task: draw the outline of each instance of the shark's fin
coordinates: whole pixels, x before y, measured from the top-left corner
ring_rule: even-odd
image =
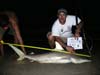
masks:
[[[36,53],[32,52],[28,54],[33,55]]]
[[[21,50],[14,46],[10,44],[8,45],[16,52],[19,57],[17,60],[20,61],[18,60],[23,60],[25,57],[24,51],[23,53]]]
[[[55,44],[55,50],[64,50],[62,46],[56,41]]]
[[[85,59],[79,59],[71,58],[72,63],[77,64],[86,63],[87,62],[91,62],[91,60]]]

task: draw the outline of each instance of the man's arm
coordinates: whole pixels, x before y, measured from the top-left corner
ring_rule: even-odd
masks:
[[[79,37],[81,32],[81,30],[83,26],[83,22],[81,21],[76,27],[75,33],[75,37]]]
[[[72,46],[67,46],[62,40],[59,36],[55,36],[56,41],[65,49],[69,51],[71,53],[75,53],[74,48],[70,47]]]
[[[9,20],[15,32],[15,36],[14,36],[16,41],[18,41],[22,46],[23,44],[23,42],[20,32],[18,25],[18,21],[15,14],[13,12],[9,13],[9,11],[7,14],[9,18]],[[24,52],[25,53],[26,53],[25,48],[21,46],[21,47]]]

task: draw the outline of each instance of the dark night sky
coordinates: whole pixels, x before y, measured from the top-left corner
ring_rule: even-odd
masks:
[[[93,36],[95,32],[100,32],[99,26],[98,25],[100,24],[98,18],[98,14],[99,14],[98,10],[99,6],[98,8],[98,2],[94,1],[89,2],[91,1],[79,0],[35,0],[37,1],[33,0],[23,1],[19,0],[21,1],[16,0],[10,1],[10,0],[8,1],[4,1],[0,2],[0,8],[1,12],[3,10],[11,10],[15,12],[18,17],[19,21],[19,27],[20,27],[23,38],[26,38],[30,40],[31,39],[44,40],[46,38],[46,34],[50,29],[53,22],[56,18],[56,13],[58,9],[63,7],[67,9],[69,14],[74,14],[79,16],[84,22],[84,26],[87,32],[88,31],[89,31],[91,36],[93,37],[97,37],[98,35]]]

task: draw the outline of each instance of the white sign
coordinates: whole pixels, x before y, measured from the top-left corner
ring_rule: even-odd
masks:
[[[69,37],[71,38],[67,38],[67,44],[68,46],[72,46],[75,50],[78,49],[83,49],[83,44],[82,37],[74,38],[76,37]]]

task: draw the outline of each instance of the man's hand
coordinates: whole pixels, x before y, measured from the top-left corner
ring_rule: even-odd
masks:
[[[66,49],[67,50],[71,53],[75,53],[75,51],[73,47],[69,46],[67,46]]]

